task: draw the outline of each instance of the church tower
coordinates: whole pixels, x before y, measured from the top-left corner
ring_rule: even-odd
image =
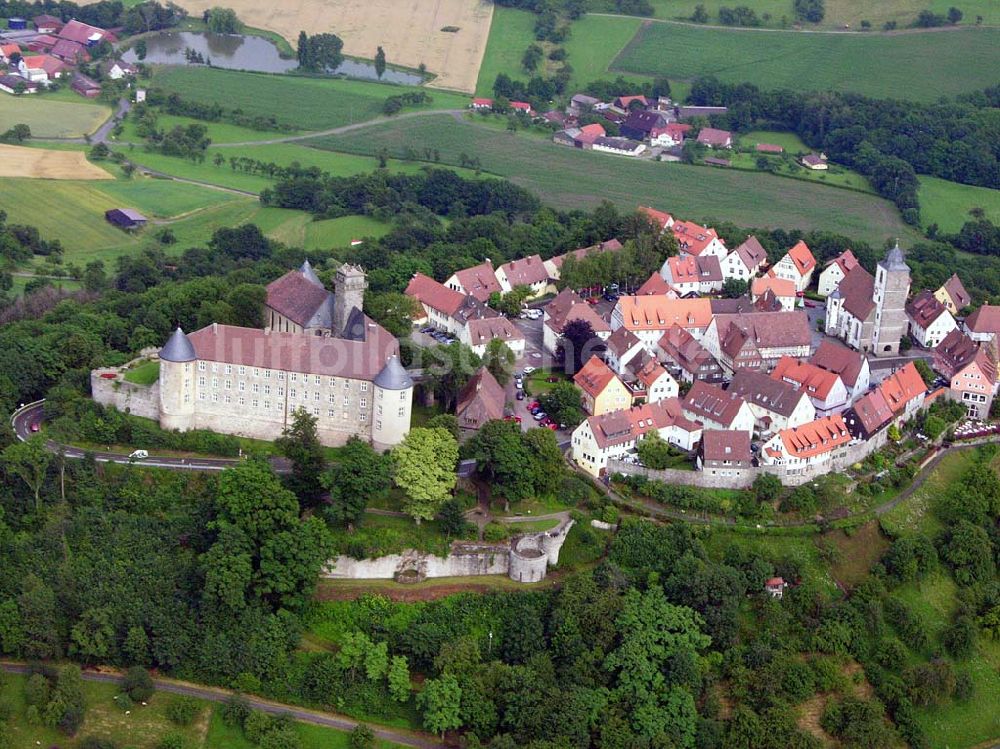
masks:
[[[347,323],[353,309],[363,310],[364,293],[367,286],[365,272],[358,266],[353,266],[345,263],[336,271],[334,286],[334,307],[333,336],[338,337],[343,337]]]
[[[875,357],[898,356],[900,340],[907,330],[907,321],[905,306],[910,287],[910,269],[906,262],[897,240],[895,247],[878,263],[874,285],[875,321],[872,337],[872,352]]]

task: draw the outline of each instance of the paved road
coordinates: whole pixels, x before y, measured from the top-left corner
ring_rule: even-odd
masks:
[[[152,455],[139,463],[143,466],[179,470],[220,471],[239,463],[239,458],[204,458],[200,457],[186,458],[167,457]],[[24,441],[32,435],[32,425],[41,424],[44,418],[42,401],[17,410],[10,421],[18,439]],[[67,458],[76,459],[84,458],[90,452],[98,462],[125,464],[134,463],[127,454],[101,451],[93,452],[74,447],[61,445],[51,440],[45,444],[50,452],[64,454]],[[287,473],[290,469],[288,462],[282,458],[272,458],[270,462],[276,473]]]
[[[344,731],[351,731],[358,725],[358,721],[341,716],[248,697],[247,700],[251,707],[273,715],[287,714],[302,722],[328,727]],[[187,696],[218,703],[224,703],[233,693],[227,690],[200,686],[166,679],[153,679],[154,686],[159,691]],[[446,744],[430,736],[395,729],[380,727],[369,724],[376,736],[380,739],[419,749],[442,749]],[[89,671],[83,671],[83,679],[91,682],[115,683],[121,680],[121,675]],[[6,672],[24,674],[29,670],[26,665],[7,662],[0,664],[0,669]]]

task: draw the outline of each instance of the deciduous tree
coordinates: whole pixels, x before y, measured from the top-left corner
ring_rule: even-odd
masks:
[[[323,508],[323,514],[330,521],[351,528],[362,519],[368,503],[386,497],[391,486],[391,460],[386,456],[378,453],[356,436],[352,436],[341,450],[335,463],[321,476],[321,484],[329,491],[329,502]]]
[[[282,436],[275,441],[275,446],[291,463],[291,473],[287,483],[289,487],[299,499],[303,506],[313,506],[321,495],[323,488],[321,477],[326,464],[324,459],[316,428],[317,418],[311,414],[302,406],[293,411],[291,424],[282,432]]]
[[[394,481],[407,495],[403,508],[419,524],[421,520],[433,518],[442,504],[451,494],[457,480],[455,469],[458,459],[458,444],[454,437],[444,429],[413,428],[391,454],[394,468]]]

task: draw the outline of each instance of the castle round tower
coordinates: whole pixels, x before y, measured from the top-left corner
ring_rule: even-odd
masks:
[[[385,365],[374,380],[374,402],[372,432],[372,441],[375,448],[381,450],[390,448],[400,443],[409,431],[412,411],[413,381],[396,355],[390,357]]]
[[[159,419],[162,429],[185,431],[193,429],[195,412],[195,370],[196,354],[192,344],[179,326],[159,352],[160,367],[159,380]]]

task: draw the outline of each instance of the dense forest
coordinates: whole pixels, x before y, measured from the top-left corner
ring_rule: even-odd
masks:
[[[712,118],[718,124],[741,132],[762,126],[794,131],[810,147],[823,151],[834,161],[847,165],[865,175],[879,194],[895,202],[908,224],[919,224],[916,174],[928,174],[955,182],[1000,189],[1000,110],[997,106],[1000,88],[930,104],[872,99],[850,93],[824,92],[763,91],[751,83],[726,84],[711,76],[694,81],[689,99],[694,104],[728,106],[728,114]]]

